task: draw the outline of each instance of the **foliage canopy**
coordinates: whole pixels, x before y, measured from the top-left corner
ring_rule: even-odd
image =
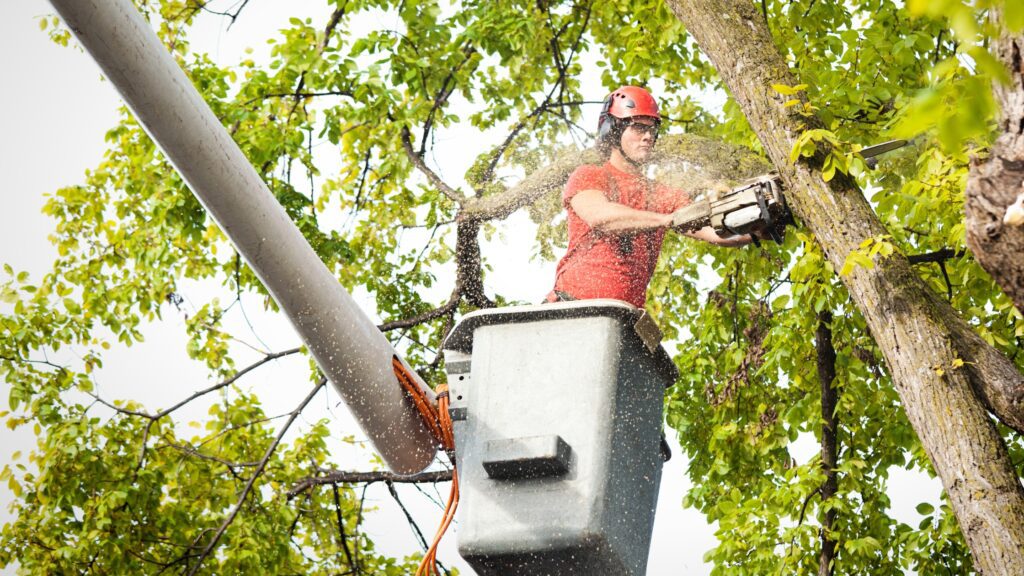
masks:
[[[477,200],[511,194],[520,178],[590,139],[585,105],[605,95],[583,91],[589,85],[650,84],[662,102],[668,132],[707,137],[757,152],[760,146],[733,100],[719,110],[695,93],[721,91],[717,75],[661,0],[521,1],[341,0],[326,3],[321,20],[290,19],[270,41],[269,61],[218,62],[192,49],[190,33],[199,18],[247,18],[246,4],[137,0],[140,8],[314,248],[346,288],[365,290],[385,321],[427,315],[428,320],[387,333],[426,375],[438,381],[436,349],[455,316],[481,303],[468,286],[501,262],[464,258],[478,243],[478,228],[456,233],[468,222],[492,233],[492,223],[474,221],[468,209]],[[287,498],[287,488],[336,464],[326,447],[327,424],[320,421],[272,451],[277,426],[257,397],[234,384],[236,365],[220,299],[211,300],[189,319],[188,354],[208,368],[218,396],[198,433],[131,399],[93,398],[92,374],[110,347],[138,343],[142,324],[160,320],[189,280],[204,280],[221,285],[226,302],[265,291],[137,123],[126,111],[108,134],[105,158],[79,185],[55,191],[46,205],[59,255],[46,277],[34,279],[5,267],[0,369],[10,386],[8,427],[32,426],[40,440],[27,465],[7,466],[0,475],[15,493],[16,521],[4,527],[0,541],[0,566],[16,560],[31,573],[96,570],[126,573],[188,568],[265,456],[267,464],[204,571],[403,574],[414,564],[380,556],[357,529],[362,513],[356,489],[344,485]],[[919,504],[920,523],[912,526],[893,518],[885,485],[893,467],[932,473],[874,343],[834,270],[805,231],[795,228],[782,245],[736,250],[714,248],[670,235],[649,292],[648,306],[675,345],[681,379],[667,395],[668,424],[677,431],[694,486],[684,502],[718,523],[719,545],[705,555],[717,574],[816,572],[821,517],[826,509],[835,511],[836,574],[970,572],[971,559],[948,505]],[[1024,320],[965,249],[962,207],[968,160],[990,145],[994,107],[988,86],[1001,73],[984,46],[999,31],[987,23],[987,3],[870,0],[833,2],[767,0],[761,4],[778,47],[788,59],[801,84],[776,90],[804,93],[827,129],[804,133],[802,143],[833,142],[824,172],[855,175],[889,231],[850,256],[849,266],[870,266],[878,254],[941,255],[914,268],[987,340],[1024,367]],[[831,313],[839,397],[838,493],[824,503],[818,496],[825,477],[818,458],[795,461],[794,444],[822,434],[815,331],[822,313]],[[451,181],[445,134],[457,129],[500,135],[476,156],[463,177]],[[534,209],[537,255],[549,258],[565,243],[552,210]],[[911,147],[890,155],[872,172],[856,154],[860,146],[893,137],[914,137]],[[1024,7],[1000,2],[1012,30],[1024,27]],[[60,365],[48,363],[44,352],[71,348],[79,358]],[[53,17],[40,20],[57,42],[68,43],[68,33]],[[1024,449],[1019,437],[1006,433],[1012,459],[1020,468]],[[499,289],[483,299],[506,303]],[[438,284],[453,297],[438,302]],[[549,192],[536,205],[552,205]]]

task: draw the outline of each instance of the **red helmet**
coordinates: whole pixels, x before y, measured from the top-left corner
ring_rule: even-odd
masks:
[[[624,121],[634,117],[643,116],[652,117],[660,121],[657,102],[654,98],[646,89],[635,86],[623,86],[614,91],[606,98],[599,118],[598,129],[598,139],[603,142],[614,134],[615,136],[613,144],[617,145],[623,128],[626,124]]]

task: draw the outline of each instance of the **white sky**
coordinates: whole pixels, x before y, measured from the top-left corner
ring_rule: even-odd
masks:
[[[53,11],[43,0],[8,0],[0,4],[0,53],[8,55],[0,65],[5,84],[0,93],[0,173],[5,183],[0,214],[0,261],[29,272],[36,282],[48,270],[56,252],[46,239],[54,227],[40,212],[46,193],[84,180],[84,171],[97,166],[104,150],[103,133],[115,125],[120,100],[89,57],[78,49],[55,46],[38,28],[37,17]],[[165,308],[163,320],[144,327],[146,342],[123,351],[116,348],[106,355],[105,368],[96,375],[100,393],[109,398],[133,398],[156,410],[210,383],[203,369],[184,355],[184,316]],[[703,553],[715,545],[713,530],[697,511],[681,509],[680,502],[689,485],[685,477],[686,462],[677,453],[664,470],[649,567],[649,575],[708,574],[711,567],[702,562]],[[550,287],[554,264],[530,262],[529,221],[521,211],[504,223],[495,239],[482,248],[495,269],[487,276],[487,288],[518,299],[537,302]],[[255,47],[257,58],[266,47],[261,41],[291,17],[317,13],[305,2],[253,2],[230,32],[214,18],[208,18],[195,42],[220,63],[234,63],[245,46]],[[289,359],[259,370],[244,380],[243,387],[258,392],[267,406],[281,407],[279,413],[289,411],[308,391],[303,360]],[[371,501],[381,509],[369,517],[365,526],[380,551],[402,557],[417,548],[403,516],[381,486],[369,491]],[[896,516],[914,526],[919,519],[912,507],[922,500],[937,501],[937,482],[898,472],[893,479],[897,491],[915,495],[911,498],[893,498]],[[286,322],[260,313],[260,303],[248,300],[243,304],[257,336],[274,351],[297,345],[299,340]],[[333,391],[320,396],[304,417],[306,423],[327,415],[337,436],[360,434]],[[425,533],[432,534],[441,512],[413,488],[400,491]],[[12,452],[31,450],[33,443],[29,430],[10,431],[3,426],[0,447],[0,466],[10,462]],[[193,310],[218,292],[218,287],[186,282],[182,289],[186,310]],[[348,450],[339,442],[334,457],[347,469],[366,469],[366,454]],[[472,574],[454,550],[458,526],[448,533],[440,555],[442,561]],[[478,135],[463,130],[438,135],[439,146],[456,145]],[[443,175],[456,179],[471,159],[467,156],[441,168]],[[12,495],[0,485],[0,523],[12,519],[7,507]],[[797,456],[801,462],[818,449],[809,438]],[[238,367],[258,358],[238,346]],[[227,321],[241,328],[246,320],[234,311]],[[0,395],[5,403],[10,385],[0,384]],[[596,124],[596,109],[590,112],[584,123]]]

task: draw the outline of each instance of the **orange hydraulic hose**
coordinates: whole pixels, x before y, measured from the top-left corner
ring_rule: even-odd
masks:
[[[453,466],[451,489],[442,520],[431,545],[425,554],[415,576],[436,576],[437,552],[440,541],[453,520],[459,500],[459,490],[457,470],[455,466],[454,452],[455,446],[452,420],[449,411],[449,393],[446,383],[437,386],[437,405],[432,404],[399,358],[393,357],[393,370],[401,385],[413,402],[421,417],[436,440],[448,453]]]

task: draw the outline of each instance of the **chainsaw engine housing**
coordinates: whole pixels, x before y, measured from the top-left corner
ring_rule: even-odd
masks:
[[[710,200],[710,224],[720,236],[728,236],[753,233],[758,230],[767,230],[774,240],[781,243],[782,225],[792,219],[783,194],[781,180],[777,174],[767,174],[750,180],[727,193]]]

